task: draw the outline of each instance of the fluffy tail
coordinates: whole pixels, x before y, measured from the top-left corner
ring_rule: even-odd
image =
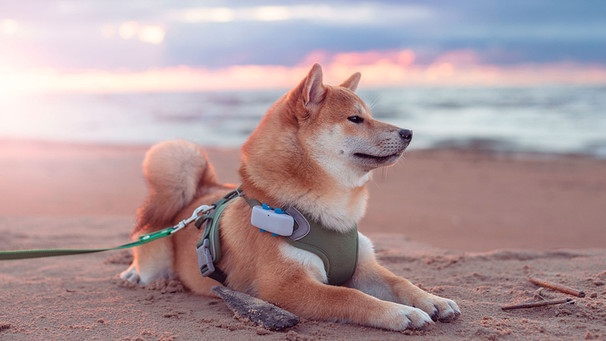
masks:
[[[134,232],[142,230],[150,231],[157,230],[172,225],[178,213],[192,201],[204,187],[217,184],[217,178],[212,166],[208,161],[205,154],[199,147],[192,143],[184,141],[169,141],[155,145],[146,153],[143,165],[143,170],[149,189],[149,194],[146,200],[137,213],[137,225]]]

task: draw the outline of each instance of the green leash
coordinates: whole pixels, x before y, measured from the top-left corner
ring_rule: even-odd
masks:
[[[140,236],[138,241],[133,242],[114,247],[106,248],[82,249],[48,249],[26,250],[18,250],[0,251],[0,260],[11,260],[26,259],[46,257],[62,256],[93,253],[115,250],[125,249],[143,245],[158,239],[170,236],[188,225],[199,218],[201,214],[203,214],[215,208],[215,205],[202,205],[195,210],[191,217],[184,220],[173,226],[151,233]]]

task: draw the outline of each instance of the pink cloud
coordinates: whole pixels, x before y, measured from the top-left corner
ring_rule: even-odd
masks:
[[[590,65],[570,63],[535,64],[507,66],[482,64],[479,57],[471,50],[451,51],[439,56],[431,66],[415,64],[415,53],[410,50],[396,50],[372,51],[331,54],[325,51],[315,51],[304,57],[302,63],[294,67],[278,66],[243,65],[217,69],[182,67],[159,68],[140,72],[89,70],[70,72],[52,69],[27,69],[18,72],[0,68],[0,95],[9,97],[11,93],[38,91],[65,92],[139,92],[220,90],[235,89],[289,88],[300,82],[313,62],[319,62],[324,66],[325,81],[330,84],[340,83],[355,71],[363,74],[361,87],[430,86],[494,86],[560,84],[606,84],[606,67],[599,65]]]
[[[405,67],[411,66],[415,59],[414,51],[407,49],[402,50],[373,50],[365,51],[341,52],[332,54],[323,50],[319,50],[313,51],[304,57],[302,62],[298,65],[310,65],[317,62],[326,65],[336,65],[342,67],[355,67],[380,63],[396,64]]]
[[[481,64],[481,59],[477,52],[473,50],[469,49],[458,49],[456,50],[448,51],[440,55],[435,59],[434,63],[448,63],[460,66],[471,66]]]

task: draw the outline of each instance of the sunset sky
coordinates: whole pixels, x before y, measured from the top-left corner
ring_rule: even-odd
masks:
[[[185,91],[240,88],[270,88],[291,86],[300,79],[315,61],[324,66],[328,82],[337,82],[356,71],[362,71],[365,86],[401,86],[567,84],[606,84],[606,2],[601,0],[570,1],[566,0],[451,1],[445,0],[410,1],[212,1],[176,1],[33,0],[29,1],[3,1],[0,5],[0,94],[22,91],[73,91],[96,92],[151,91]]]

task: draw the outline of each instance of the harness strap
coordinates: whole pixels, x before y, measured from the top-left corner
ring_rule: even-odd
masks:
[[[204,227],[203,235],[196,247],[199,268],[202,275],[213,279],[225,285],[227,277],[225,273],[214,265],[220,261],[221,257],[219,226],[220,218],[226,208],[233,199],[241,195],[240,189],[236,189],[225,196],[213,204],[214,209],[206,213],[196,220],[195,225],[199,228]]]

